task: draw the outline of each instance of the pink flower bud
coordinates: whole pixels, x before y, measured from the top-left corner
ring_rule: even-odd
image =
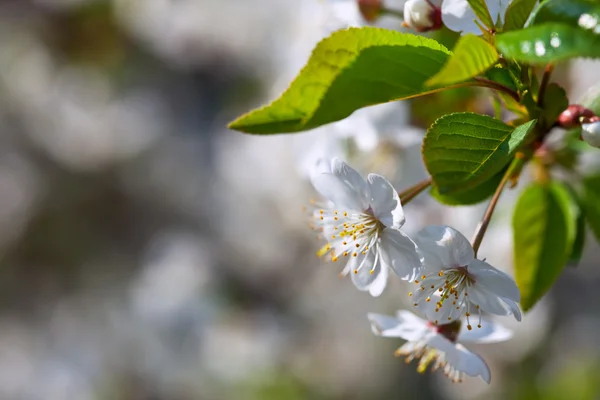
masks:
[[[581,125],[582,120],[586,120],[595,116],[594,112],[582,106],[577,104],[573,104],[568,106],[559,116],[557,120],[557,124],[562,127],[566,129],[571,129]]]

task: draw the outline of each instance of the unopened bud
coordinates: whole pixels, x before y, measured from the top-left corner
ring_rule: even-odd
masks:
[[[441,28],[442,24],[441,9],[433,4],[428,0],[408,0],[404,6],[404,26],[412,28],[419,32],[424,32]]]
[[[600,148],[600,117],[593,117],[594,121],[587,123],[582,124],[582,130],[581,135],[583,139],[590,145],[594,147]]]
[[[362,16],[367,22],[371,23],[377,20],[381,14],[383,9],[383,0],[357,0],[359,10]]]
[[[557,124],[561,127],[567,129],[571,129],[581,125],[582,121],[590,118],[595,116],[594,112],[580,105],[574,104],[568,106],[559,116],[557,120]]]

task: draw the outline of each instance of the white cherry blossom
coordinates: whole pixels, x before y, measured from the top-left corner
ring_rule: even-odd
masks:
[[[416,307],[423,307],[428,318],[436,324],[447,323],[461,317],[465,313],[467,320],[467,328],[471,330],[470,315],[476,312],[479,316],[477,327],[481,328],[481,311],[499,315],[514,315],[517,320],[521,321],[521,314],[518,304],[520,300],[520,292],[512,278],[484,261],[476,259],[471,244],[461,233],[448,226],[429,226],[420,231],[414,238],[424,259],[422,274],[415,282],[419,288],[410,294]],[[429,303],[436,305],[432,307],[425,306]]]
[[[485,361],[478,355],[470,351],[459,342],[484,343],[491,343],[505,341],[512,337],[512,332],[493,321],[486,321],[485,329],[475,330],[465,329],[465,325],[458,321],[443,325],[437,325],[425,320],[406,310],[400,310],[395,317],[372,313],[368,314],[373,333],[383,337],[398,337],[408,341],[396,350],[395,355],[404,357],[407,363],[415,359],[419,360],[417,370],[422,373],[432,364],[432,370],[441,369],[453,382],[462,382],[465,374],[474,377],[478,376],[488,384],[491,379],[491,373]]]
[[[600,120],[595,122],[586,123],[582,124],[582,129],[581,134],[583,139],[590,145],[594,147],[600,147]]]
[[[323,162],[320,169],[311,178],[314,187],[329,202],[314,211],[315,226],[321,231],[328,242],[317,254],[321,256],[328,255],[334,263],[340,258],[348,259],[342,275],[351,274],[352,280],[358,289],[369,292],[374,296],[380,295],[386,286],[389,267],[404,280],[412,280],[418,274],[422,264],[414,242],[399,229],[406,221],[398,194],[385,178],[376,174],[369,174],[366,181],[355,170],[339,159],[334,159],[330,162]]]
[[[478,34],[477,35],[481,34],[481,30],[477,25],[476,20],[483,27],[483,23],[478,19],[467,0],[443,0],[441,7],[442,19],[444,24],[450,29],[457,32]],[[512,0],[487,0],[486,3],[491,16],[495,23],[499,17],[503,22],[506,9]]]
[[[437,29],[441,27],[440,13],[440,9],[432,4],[430,0],[408,0],[404,5],[404,26],[413,28],[419,32],[425,32],[433,29]]]

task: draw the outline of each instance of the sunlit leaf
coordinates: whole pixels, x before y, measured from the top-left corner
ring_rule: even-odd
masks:
[[[230,128],[250,133],[264,134],[294,132],[311,129],[324,124],[343,119],[359,108],[395,100],[409,98],[429,93],[436,88],[426,88],[424,83],[441,69],[451,53],[434,40],[420,36],[372,27],[365,27],[337,31],[317,45],[307,64],[290,86],[277,100],[266,106],[242,116],[230,124]]]
[[[480,37],[470,34],[468,34],[461,37],[453,50],[453,54],[441,70],[433,77],[426,82],[427,86],[438,86],[447,85],[463,81],[481,74],[494,65],[498,58],[498,54],[495,47]]]

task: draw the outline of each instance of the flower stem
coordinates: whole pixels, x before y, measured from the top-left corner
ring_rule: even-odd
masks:
[[[543,107],[544,100],[546,89],[550,81],[550,78],[552,73],[554,69],[554,63],[550,63],[546,65],[542,78],[542,79],[538,93],[538,97],[537,104],[541,107]]]
[[[402,204],[405,204],[411,201],[415,197],[429,187],[432,183],[432,178],[430,177],[408,188],[401,192],[399,192],[399,196]]]
[[[520,102],[520,98],[519,94],[515,91],[506,86],[496,82],[484,78],[478,77],[473,78],[477,83],[471,86],[477,86],[486,87],[498,90],[503,92],[511,96],[515,101]]]
[[[508,181],[524,166],[526,159],[524,157],[517,155],[507,170],[496,190],[484,214],[484,215],[477,228],[474,236],[472,240],[472,246],[476,257],[480,246],[489,224],[499,199]]]

